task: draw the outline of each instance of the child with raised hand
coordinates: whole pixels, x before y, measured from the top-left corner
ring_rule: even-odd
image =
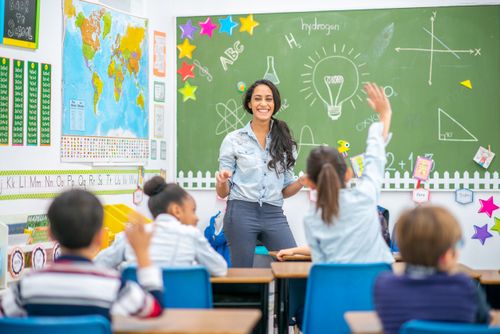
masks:
[[[393,263],[394,259],[382,236],[376,206],[379,201],[380,194],[386,160],[385,147],[389,132],[392,114],[391,106],[381,87],[373,83],[367,83],[364,88],[368,96],[368,104],[378,115],[380,121],[372,124],[368,133],[367,146],[364,158],[365,170],[354,188],[346,188],[346,184],[352,176],[352,171],[347,165],[343,157],[337,149],[325,146],[321,146],[312,150],[307,160],[307,177],[306,182],[309,187],[317,190],[317,203],[304,218],[305,236],[310,249],[313,262],[342,263],[371,263],[380,262]]]
[[[402,259],[406,264],[404,274],[400,275],[389,272],[382,273],[375,282],[374,293],[375,308],[383,324],[384,333],[389,334],[398,333],[401,325],[405,322],[413,319],[439,321],[472,323],[474,322],[487,323],[489,318],[489,310],[484,293],[477,283],[463,273],[456,273],[458,250],[463,242],[460,225],[454,217],[444,208],[433,206],[420,206],[404,213],[399,219],[395,226],[395,232]]]
[[[26,316],[62,316],[85,315],[101,315],[109,319],[114,315],[152,317],[160,315],[162,311],[161,305],[163,285],[162,276],[159,268],[152,266],[148,250],[152,236],[145,231],[143,223],[138,217],[131,217],[133,223],[124,231],[138,260],[138,283],[127,281],[122,284],[120,273],[110,269],[97,267],[91,260],[101,244],[104,236],[103,223],[103,207],[95,195],[83,190],[71,190],[61,194],[53,201],[48,210],[49,235],[61,245],[61,256],[51,265],[41,270],[28,273],[20,280],[12,284],[1,301],[0,314],[13,317]]]
[[[172,183],[167,184],[161,176],[155,176],[144,185],[144,193],[149,196],[148,206],[155,220],[149,228],[153,229],[153,235],[149,252],[152,261],[157,265],[166,267],[179,266],[190,266],[195,264],[204,265],[212,276],[224,276],[227,272],[227,264],[223,257],[215,251],[197,227],[198,218],[196,214],[196,204],[194,200],[186,191],[176,184]],[[116,268],[122,268],[136,262],[136,258],[126,238],[120,232],[109,247],[101,251],[94,260],[95,264]]]

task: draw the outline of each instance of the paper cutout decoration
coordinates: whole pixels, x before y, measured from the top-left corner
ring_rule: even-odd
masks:
[[[211,38],[212,38],[213,30],[217,28],[217,25],[212,23],[211,18],[209,17],[203,22],[199,22],[199,26],[201,27],[200,31],[200,35],[207,35]]]
[[[455,192],[455,201],[460,204],[464,204],[463,205],[472,203],[474,199],[474,194],[472,190],[465,188],[460,188],[462,189],[457,189]]]
[[[459,83],[461,84],[461,85],[467,88],[472,89],[472,84],[470,80],[466,80]]]
[[[429,158],[425,157],[418,156],[415,163],[415,167],[413,173],[413,178],[414,178],[421,181],[427,181],[429,177],[429,175],[433,165],[433,160]]]
[[[184,39],[183,43],[178,45],[177,44],[177,48],[180,52],[179,55],[179,59],[186,57],[190,59],[192,59],[192,54],[195,49],[196,49],[196,46],[191,44],[190,43],[188,39]]]
[[[246,85],[246,83],[242,81],[241,81],[237,83],[237,90],[241,93],[245,92],[247,88]]]
[[[192,100],[196,100],[196,96],[195,93],[197,89],[197,86],[191,86],[188,81],[186,81],[183,87],[177,90],[183,95],[183,102],[185,102],[190,99]]]
[[[34,270],[39,270],[45,267],[46,262],[47,258],[47,255],[45,251],[42,247],[37,245],[32,251],[31,258],[31,265]]]
[[[337,142],[338,148],[338,152],[345,155],[350,149],[350,143],[344,140],[338,140]]]
[[[180,28],[182,33],[180,38],[182,39],[184,38],[188,38],[192,40],[195,37],[193,36],[194,32],[198,29],[194,26],[193,27],[191,20],[188,20],[185,25],[180,25],[179,28]]]
[[[351,166],[356,177],[358,177],[358,178],[362,176],[364,169],[364,154],[360,154],[350,158],[351,164]]]
[[[496,217],[494,217],[495,224],[493,226],[490,230],[492,231],[496,231],[500,236],[500,218]]]
[[[481,146],[480,146],[473,159],[476,163],[477,163],[482,167],[486,169],[488,168],[496,154],[487,149]]]
[[[189,78],[195,78],[195,76],[193,72],[195,65],[190,65],[183,61],[180,69],[178,69],[177,73],[181,75],[182,82],[188,79]]]
[[[430,192],[428,189],[422,188],[416,188],[418,189],[414,189],[412,193],[412,200],[417,203],[419,204],[424,203],[430,201]]]
[[[481,243],[483,246],[487,238],[489,238],[493,236],[492,234],[488,232],[487,227],[488,229],[488,225],[486,224],[482,226],[473,225],[475,230],[475,232],[471,239],[478,239]]]
[[[253,35],[253,32],[254,28],[258,26],[260,24],[256,21],[255,21],[252,14],[251,14],[244,18],[240,18],[241,27],[240,27],[239,31],[242,32],[247,32],[251,35]]]
[[[487,200],[479,199],[481,206],[481,207],[478,212],[479,213],[485,213],[491,218],[493,211],[497,210],[499,208],[493,201],[493,196],[489,196],[491,197]]]
[[[234,28],[239,24],[233,21],[232,20],[232,16],[230,15],[223,19],[219,19],[220,27],[219,33],[226,33],[230,36],[232,36],[232,32]]]
[[[25,260],[23,250],[19,247],[14,247],[9,254],[10,258],[8,265],[8,269],[10,274],[12,278],[18,278],[21,274],[25,266]]]

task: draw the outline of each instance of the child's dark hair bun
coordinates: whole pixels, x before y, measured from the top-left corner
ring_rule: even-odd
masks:
[[[144,184],[144,193],[150,197],[160,193],[167,187],[167,184],[164,179],[160,176],[155,176]]]

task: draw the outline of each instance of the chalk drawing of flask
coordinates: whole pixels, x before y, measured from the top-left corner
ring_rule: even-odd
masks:
[[[281,82],[280,81],[276,73],[276,71],[274,65],[274,57],[272,56],[267,56],[267,67],[266,72],[264,75],[264,79],[271,81],[273,84],[277,85]]]

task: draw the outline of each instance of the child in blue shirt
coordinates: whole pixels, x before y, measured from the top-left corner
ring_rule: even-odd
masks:
[[[389,132],[392,114],[390,103],[385,95],[382,88],[373,83],[369,83],[364,86],[368,96],[368,103],[378,114],[380,122],[372,124],[369,130],[367,142],[367,147],[364,158],[365,168],[363,174],[354,188],[346,188],[346,184],[352,176],[352,172],[337,149],[325,146],[321,146],[312,150],[307,160],[307,177],[306,182],[309,187],[317,190],[317,199],[316,206],[309,211],[304,218],[304,224],[306,240],[310,248],[313,262],[342,263],[366,263],[383,262],[392,263],[394,259],[382,236],[376,207],[379,200],[386,160],[385,147]]]
[[[374,293],[375,308],[382,322],[385,334],[396,334],[404,322],[415,319],[424,320],[471,323],[475,322],[486,323],[489,318],[489,307],[484,294],[477,283],[463,273],[456,273],[458,249],[462,245],[460,224],[445,208],[429,206],[420,206],[403,214],[395,225],[395,231],[401,255],[406,265],[404,274],[400,275],[389,272],[382,273],[375,282]]]

